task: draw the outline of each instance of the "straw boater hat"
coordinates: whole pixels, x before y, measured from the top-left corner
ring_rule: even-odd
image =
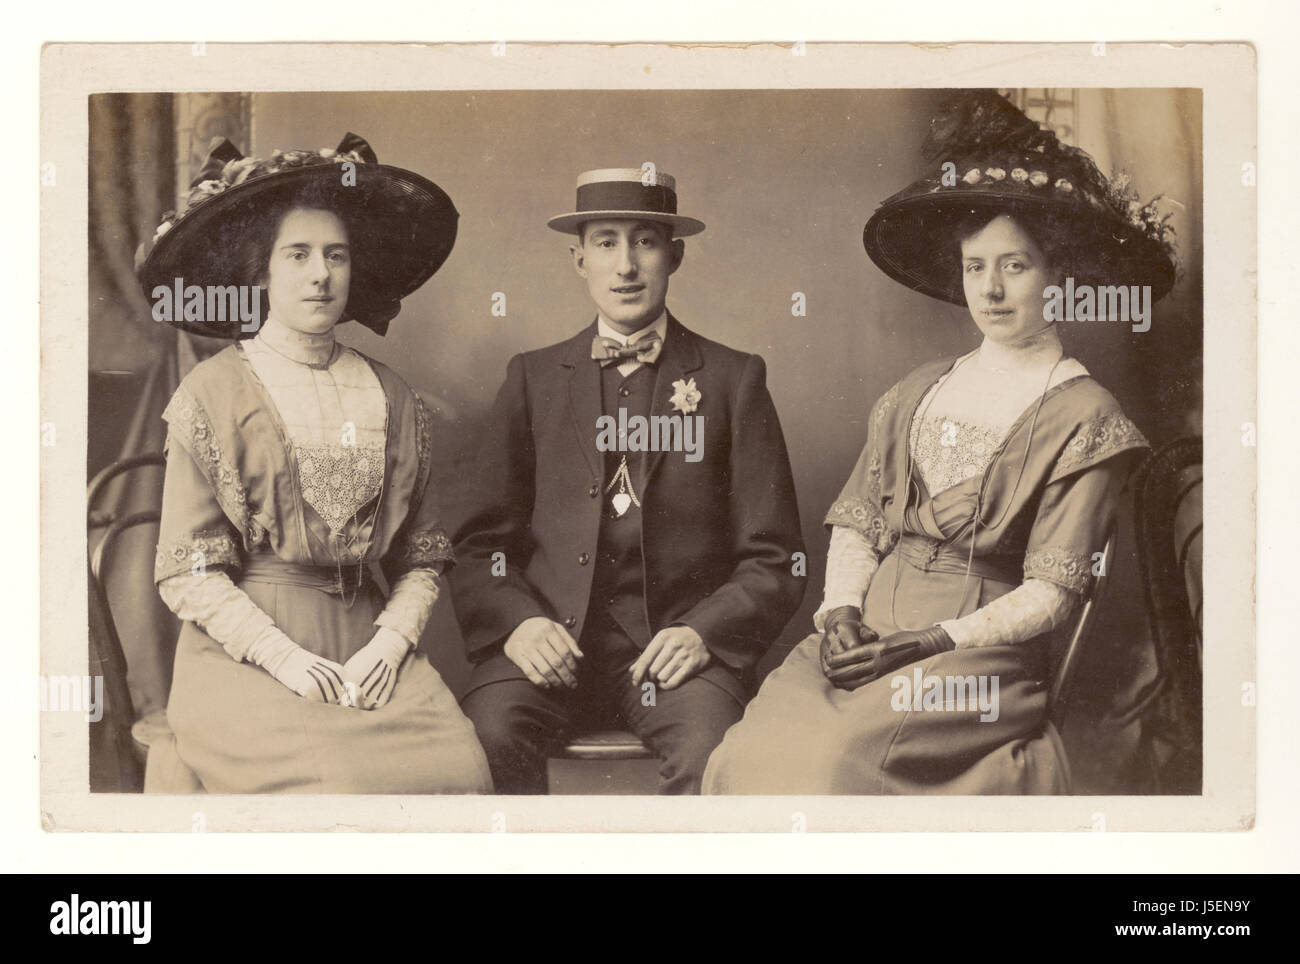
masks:
[[[355,320],[383,336],[400,309],[400,300],[417,289],[441,267],[454,245],[459,214],[447,194],[426,178],[401,168],[380,164],[367,141],[349,132],[335,150],[274,152],[266,159],[243,156],[229,140],[217,138],[179,213],[167,213],[152,240],[137,252],[137,274],[147,299],[157,285],[170,287],[182,278],[185,286],[225,286],[237,283],[231,252],[220,242],[232,218],[247,218],[276,199],[309,184],[340,185],[340,198],[347,198],[362,237],[352,239],[354,250],[361,250],[367,263],[377,266],[359,285],[355,277],[341,321]],[[176,321],[171,324],[195,334],[225,338],[248,337],[239,322]],[[343,187],[344,162],[351,162],[356,184]]]
[[[658,171],[635,169],[598,169],[579,174],[576,182],[577,198],[575,211],[549,219],[547,223],[550,228],[564,233],[577,234],[584,222],[605,219],[631,219],[660,222],[670,226],[674,237],[684,237],[700,233],[706,228],[703,222],[677,213],[676,181],[672,176]]]
[[[957,305],[966,305],[953,229],[957,224],[981,212],[1045,217],[1069,231],[1068,245],[1085,256],[1091,277],[1077,280],[1109,285],[1151,285],[1153,301],[1168,293],[1175,280],[1172,228],[1156,209],[1157,198],[1143,205],[1124,177],[1108,181],[1088,154],[1059,140],[1055,133],[1038,125],[994,90],[977,90],[954,96],[933,121],[923,151],[933,164],[923,177],[883,202],[865,225],[863,242],[870,257],[887,275],[912,289]]]

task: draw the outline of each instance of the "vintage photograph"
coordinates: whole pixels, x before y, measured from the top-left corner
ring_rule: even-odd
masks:
[[[42,752],[81,742],[82,788],[92,800],[247,798],[353,797],[353,819],[378,797],[474,801],[494,815],[545,797],[573,797],[582,814],[656,795],[709,798],[674,819],[706,830],[743,797],[836,798],[885,798],[1207,798],[1207,774],[1206,567],[1207,271],[1207,230],[1210,88],[1112,73],[1110,83],[1068,86],[831,84],[675,88],[102,90],[85,95],[86,232],[62,236],[86,270],[85,327],[45,316],[43,335],[80,338],[88,369],[57,373],[84,391],[85,560],[86,600],[83,671],[48,678],[49,699],[77,703]],[[1253,633],[1209,643],[1252,662]],[[1218,607],[1251,607],[1231,581]],[[1085,804],[1060,829],[1097,820]]]

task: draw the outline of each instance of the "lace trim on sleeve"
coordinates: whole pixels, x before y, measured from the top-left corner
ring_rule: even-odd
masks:
[[[881,559],[890,552],[900,535],[890,524],[880,507],[882,484],[882,459],[875,441],[880,437],[885,419],[897,404],[901,387],[896,383],[878,399],[870,415],[869,444],[871,448],[865,482],[865,497],[853,496],[840,499],[832,505],[824,520],[824,525],[849,527],[861,534]]]
[[[1024,574],[1026,579],[1041,579],[1086,596],[1093,584],[1092,560],[1089,555],[1060,547],[1039,547],[1026,553],[1024,561]]]
[[[884,514],[872,501],[857,497],[852,497],[839,500],[830,509],[825,519],[825,524],[842,526],[856,530],[866,539],[870,546],[882,558],[891,551],[899,537],[899,533],[890,526]]]
[[[1116,412],[1098,416],[1081,426],[1060,455],[1054,468],[1049,482],[1057,480],[1085,466],[1099,462],[1124,450],[1149,447],[1149,443],[1134,423],[1121,413]]]
[[[899,534],[890,525],[883,511],[879,508],[882,483],[882,465],[879,451],[873,448],[870,455],[866,477],[866,497],[849,497],[838,500],[830,509],[824,521],[826,525],[839,525],[855,530],[865,537],[873,550],[881,557],[887,554],[898,540]]]
[[[195,398],[182,385],[176,392],[164,411],[163,417],[168,423],[170,431],[188,451],[208,480],[222,509],[234,524],[244,538],[246,548],[251,549],[261,543],[267,531],[253,518],[248,506],[247,492],[238,474],[223,452],[207,413]]]
[[[204,530],[193,533],[167,546],[156,546],[154,580],[158,582],[174,575],[224,566],[238,569],[241,564],[239,549],[234,538],[227,532],[220,530]]]

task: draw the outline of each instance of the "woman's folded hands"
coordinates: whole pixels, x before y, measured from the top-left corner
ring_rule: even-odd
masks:
[[[872,630],[862,624],[860,608],[846,605],[835,608],[826,614],[823,624],[823,634],[820,652],[823,670],[829,670],[828,661],[829,657],[858,649],[878,639],[878,635]]]
[[[295,643],[284,633],[273,627],[266,631],[248,648],[246,659],[264,669],[278,681],[304,698],[315,702],[338,703],[345,693],[343,674],[344,666],[314,654]]]
[[[246,655],[247,660],[261,667],[282,684],[307,700],[369,710],[385,705],[392,695],[401,663],[412,647],[404,635],[392,629],[380,627],[369,642],[342,665],[313,653],[297,644],[279,629],[270,626],[249,648]]]
[[[353,705],[366,710],[374,709],[386,704],[392,695],[401,663],[413,646],[401,633],[387,627],[379,627],[372,639],[352,656],[342,667],[342,681],[347,691],[344,705]]]
[[[853,690],[893,670],[933,655],[954,649],[954,643],[942,627],[936,626],[921,630],[905,630],[880,638],[874,630],[862,624],[860,611],[855,607],[844,606],[832,611],[825,619],[821,651],[822,670],[833,685],[844,690]]]

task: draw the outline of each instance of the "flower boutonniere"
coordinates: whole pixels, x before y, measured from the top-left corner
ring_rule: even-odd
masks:
[[[674,393],[671,397],[670,401],[674,409],[685,414],[690,414],[696,410],[703,396],[697,387],[693,378],[688,380],[680,379],[673,382]]]

